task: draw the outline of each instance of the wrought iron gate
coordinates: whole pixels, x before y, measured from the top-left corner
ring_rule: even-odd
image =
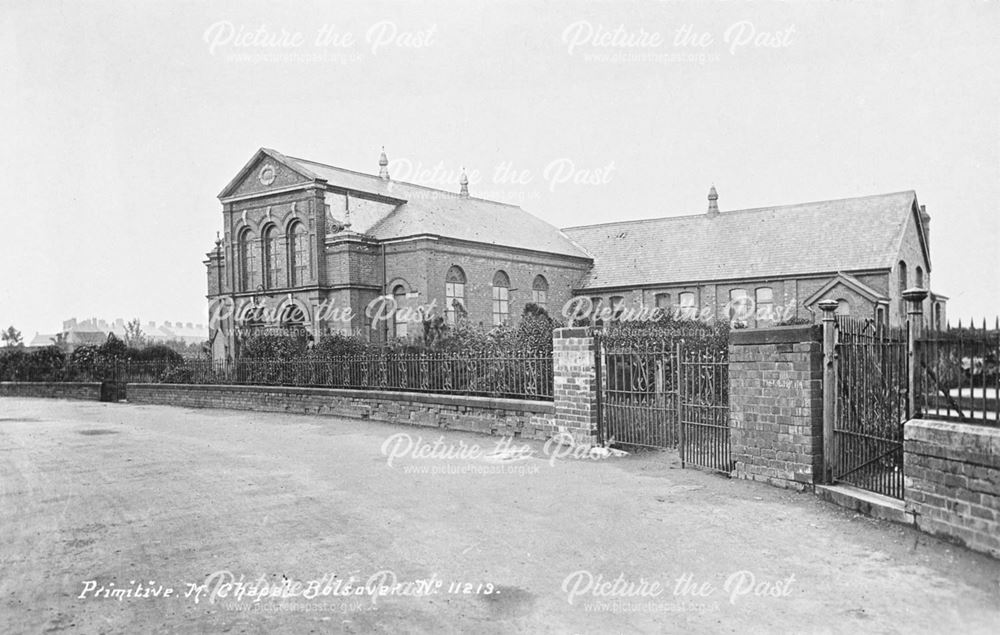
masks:
[[[730,447],[728,348],[699,345],[687,346],[680,344],[678,350],[681,371],[679,387],[680,415],[680,454],[683,467],[688,463],[705,468],[730,473],[733,469]]]
[[[894,498],[903,498],[903,426],[908,416],[908,373],[907,328],[887,327],[865,320],[837,315],[836,410],[834,429],[834,453],[833,478],[837,481]]]
[[[598,365],[600,376],[600,431],[603,442],[619,445],[679,449],[683,467],[689,464],[728,473],[732,470],[729,437],[728,349],[715,343],[653,333],[643,337],[618,338],[613,335],[598,336]]]

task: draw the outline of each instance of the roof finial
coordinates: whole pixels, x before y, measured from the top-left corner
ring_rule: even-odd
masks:
[[[709,203],[707,215],[714,216],[719,214],[719,209],[717,204],[718,196],[717,192],[713,183],[709,190],[708,199]]]
[[[379,173],[379,177],[384,180],[389,180],[390,178],[387,166],[388,166],[388,161],[383,145],[381,153],[379,160],[379,164],[380,168]]]
[[[468,180],[465,169],[463,166],[460,181],[460,189],[459,196],[465,198],[469,197]]]

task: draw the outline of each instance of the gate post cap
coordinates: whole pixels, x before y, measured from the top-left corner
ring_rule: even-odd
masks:
[[[921,302],[928,297],[928,291],[922,288],[914,287],[913,288],[907,289],[902,292],[902,296],[906,301],[913,302]]]
[[[827,299],[820,301],[817,305],[820,309],[826,313],[832,312],[836,310],[838,306],[838,301],[831,299]]]

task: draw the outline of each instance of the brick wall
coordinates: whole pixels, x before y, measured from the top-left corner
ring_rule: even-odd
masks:
[[[127,384],[128,402],[200,408],[219,408],[287,413],[336,416],[424,426],[544,440],[554,434],[553,407],[551,402],[401,392],[397,393],[338,389],[246,386],[168,384]]]
[[[0,396],[10,397],[60,398],[98,401],[101,397],[101,382],[0,382]]]
[[[576,442],[585,445],[597,444],[598,411],[597,404],[598,385],[596,371],[596,345],[592,334],[588,328],[561,328],[554,331],[553,346],[555,423],[573,436]]]
[[[810,487],[822,472],[822,345],[818,329],[813,327],[774,327],[776,328],[735,331],[730,336],[730,395],[731,441],[737,477],[800,490]]]
[[[904,500],[907,511],[914,513],[917,525],[922,531],[956,542],[974,550],[1000,558],[1000,429],[959,423],[917,419],[906,422],[904,429],[904,467],[905,481]]]

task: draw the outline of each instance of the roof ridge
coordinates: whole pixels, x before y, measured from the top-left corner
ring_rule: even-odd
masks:
[[[461,197],[459,193],[400,180],[390,178],[387,183],[394,183],[403,185],[446,194],[453,198],[464,198],[521,209],[519,205],[495,200],[472,196]],[[283,155],[292,160],[315,164],[323,167],[373,179],[380,182],[384,182],[379,176],[361,172],[312,160],[288,155]]]
[[[720,212],[720,216],[793,208],[798,208],[829,203],[895,196],[905,194],[916,194],[914,189],[886,193],[812,201],[798,203],[739,209]],[[703,217],[707,218],[707,214],[703,212],[652,218],[614,221],[584,225],[565,227],[564,230],[586,229],[596,227],[666,221]]]

